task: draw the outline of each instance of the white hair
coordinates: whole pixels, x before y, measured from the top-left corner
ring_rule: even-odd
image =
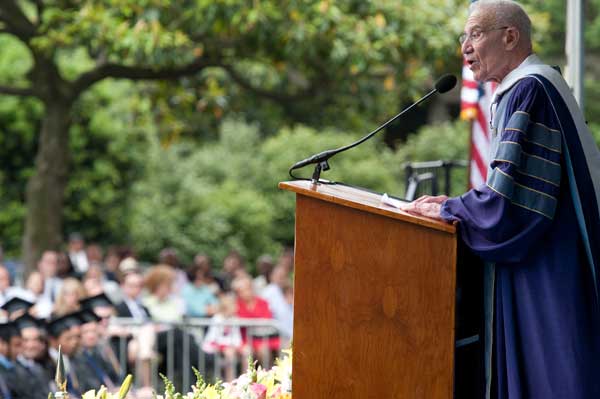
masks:
[[[471,14],[475,12],[484,13],[491,16],[496,24],[503,26],[511,26],[516,28],[526,43],[531,44],[531,21],[529,17],[522,7],[517,2],[509,0],[480,0],[472,3],[469,9],[469,13]]]

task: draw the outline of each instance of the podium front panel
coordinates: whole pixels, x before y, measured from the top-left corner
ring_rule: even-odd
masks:
[[[295,399],[333,399],[452,398],[456,275],[456,235],[450,233],[314,197],[297,194],[295,244],[293,395]]]

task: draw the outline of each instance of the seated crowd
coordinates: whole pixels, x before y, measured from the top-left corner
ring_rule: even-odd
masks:
[[[68,391],[76,398],[88,390],[105,386],[110,390],[117,389],[125,375],[135,369],[138,386],[151,386],[152,373],[165,370],[167,346],[171,344],[172,364],[198,368],[198,358],[217,366],[225,381],[231,381],[244,366],[249,355],[265,363],[275,353],[290,344],[292,332],[292,287],[293,259],[290,251],[286,251],[276,263],[267,254],[257,260],[255,277],[250,274],[241,256],[235,251],[230,252],[219,271],[214,270],[207,255],[198,254],[189,267],[182,267],[175,250],[168,248],[160,252],[156,265],[143,267],[129,250],[107,250],[106,256],[99,245],[85,245],[80,235],[72,235],[68,252],[44,251],[35,270],[26,277],[24,284],[14,284],[14,271],[0,263],[0,398],[46,398],[49,392],[57,391],[55,377],[59,346],[62,354]],[[247,319],[271,319],[270,326],[254,326]]]

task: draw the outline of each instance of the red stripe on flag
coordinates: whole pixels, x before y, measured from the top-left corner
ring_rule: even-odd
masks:
[[[486,120],[486,116],[481,107],[481,104],[477,104],[477,122],[481,128],[485,136],[488,140],[488,145],[489,143],[490,136],[489,127],[489,121]],[[489,147],[488,149],[485,150],[489,150]]]

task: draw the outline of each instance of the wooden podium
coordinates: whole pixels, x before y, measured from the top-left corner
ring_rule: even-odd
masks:
[[[281,182],[279,187],[296,193],[294,310],[293,363],[293,399],[381,399],[452,398],[454,383],[456,270],[457,260],[457,234],[453,225],[411,215],[381,203],[381,195],[342,185],[313,184],[309,181]]]

